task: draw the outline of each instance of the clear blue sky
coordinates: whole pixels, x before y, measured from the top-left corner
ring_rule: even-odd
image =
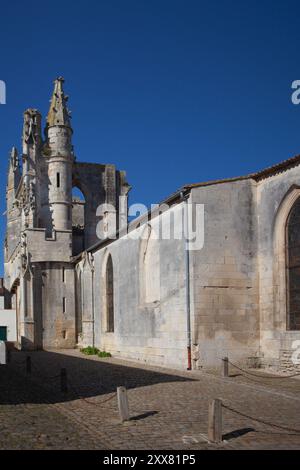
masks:
[[[156,203],[185,183],[245,174],[300,153],[300,106],[293,106],[290,99],[292,81],[300,78],[300,3],[296,1],[239,0],[114,0],[47,2],[11,1],[0,5],[0,79],[7,83],[7,105],[0,105],[0,149],[1,157],[0,190],[1,212],[5,211],[5,192],[8,152],[13,144],[20,148],[23,110],[35,106],[45,115],[48,109],[53,79],[60,74],[66,78],[65,88],[69,95],[73,121],[75,150],[78,160],[114,164],[127,171],[128,179],[133,188],[130,198],[131,202]],[[2,216],[1,237],[3,245],[5,221]]]

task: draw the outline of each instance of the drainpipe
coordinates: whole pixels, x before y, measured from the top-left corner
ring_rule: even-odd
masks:
[[[184,216],[183,235],[184,239],[185,259],[185,267],[186,289],[186,314],[187,336],[187,370],[192,370],[191,349],[191,325],[190,302],[190,262],[188,242],[189,239],[188,234],[189,227],[188,212],[188,196],[184,196],[183,192],[180,192],[181,201],[184,201]]]
[[[93,345],[92,343],[93,349],[95,346],[95,316],[94,305],[95,307],[94,298],[94,270],[92,270],[92,317],[93,331],[92,335],[93,335],[92,339]]]
[[[94,349],[95,345],[95,310],[94,291],[94,270],[95,272],[94,265],[94,261],[93,256],[91,253],[89,260],[90,258],[90,265],[92,276],[92,319],[92,346]]]

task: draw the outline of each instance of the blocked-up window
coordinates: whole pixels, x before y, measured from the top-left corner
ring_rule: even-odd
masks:
[[[114,292],[113,269],[113,264],[111,255],[109,255],[107,260],[106,269],[106,318],[107,332],[114,332]]]
[[[287,222],[286,234],[287,256],[287,300],[288,312],[287,325],[289,330],[300,330],[300,198],[298,198],[291,210]]]
[[[156,238],[154,230],[150,228],[148,232],[148,238],[145,244],[145,250],[143,254],[144,276],[144,281],[143,285],[144,291],[144,302],[149,303],[158,302],[160,299],[160,247],[159,242]]]

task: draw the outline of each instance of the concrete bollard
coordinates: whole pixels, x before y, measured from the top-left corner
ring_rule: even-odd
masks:
[[[228,357],[224,357],[222,360],[222,376],[225,377],[229,377],[229,364]]]
[[[0,364],[2,365],[6,365],[7,363],[7,350],[6,343],[4,341],[0,341]]]
[[[218,443],[222,442],[222,402],[219,398],[214,400],[210,401],[209,405],[208,416],[208,440],[214,443]]]
[[[128,401],[127,392],[126,388],[122,386],[117,388],[117,391],[118,405],[120,417],[122,422],[126,421],[130,419],[129,410],[129,406]]]
[[[60,376],[61,386],[61,392],[66,393],[68,392],[67,377],[67,371],[64,367],[63,369],[62,367]]]
[[[28,356],[26,358],[26,372],[28,375],[31,374],[31,358],[32,357]]]

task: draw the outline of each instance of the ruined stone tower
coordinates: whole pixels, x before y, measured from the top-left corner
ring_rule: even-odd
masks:
[[[127,195],[130,188],[125,179],[125,173],[117,170],[114,165],[77,162],[73,151],[71,119],[67,106],[68,97],[64,93],[63,86],[64,80],[60,77],[54,81],[54,89],[45,128],[45,139],[41,138],[42,117],[36,109],[25,110],[22,141],[22,170],[20,164],[17,150],[14,146],[10,154],[7,184],[7,226],[5,244],[5,287],[9,294],[10,302],[17,312],[17,327],[18,343],[20,347],[31,349],[47,347],[57,347],[61,348],[74,347],[82,330],[92,330],[93,318],[89,319],[86,325],[82,325],[82,319],[78,312],[76,301],[78,297],[75,285],[75,257],[105,236],[105,217],[109,216],[109,210],[96,213],[99,206],[115,207],[114,216],[118,216],[119,209],[123,210],[123,217],[115,217],[118,229],[118,219],[127,223]],[[78,188],[84,196],[84,201],[71,196],[74,187]],[[103,229],[96,231],[99,222]]]
[[[47,123],[45,131],[46,135],[46,140],[45,147],[48,154],[49,201],[49,205],[52,217],[51,221],[47,221],[49,224],[49,228],[59,230],[70,230],[72,226],[71,214],[72,204],[72,166],[74,162],[74,158],[71,140],[72,138],[72,131],[70,121],[69,112],[66,106],[67,98],[64,94],[62,86],[63,82],[63,78],[58,78],[55,83],[55,87],[51,102],[51,104],[47,119]],[[44,201],[46,207],[46,201]]]

